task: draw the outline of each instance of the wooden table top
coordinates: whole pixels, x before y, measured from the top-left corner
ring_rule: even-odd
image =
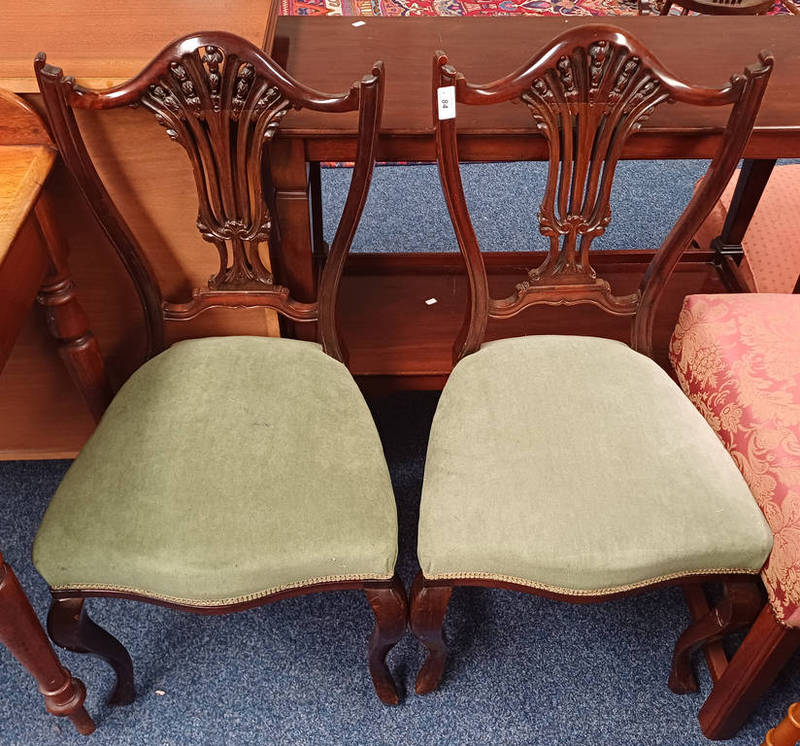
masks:
[[[54,149],[39,145],[28,145],[8,146],[0,145],[0,266],[2,266],[6,253],[35,202],[52,165],[55,155]]]
[[[353,27],[350,18],[279,18],[275,47],[279,50],[283,36],[288,40],[288,71],[306,84],[325,90],[342,90],[366,72],[373,60],[384,59],[387,77],[382,132],[400,136],[426,134],[432,131],[431,84],[433,52],[440,49],[448,53],[449,61],[472,82],[487,82],[511,72],[564,30],[589,23],[605,22],[639,37],[674,74],[695,84],[722,87],[733,74],[756,60],[759,50],[770,49],[777,60],[757,123],[760,129],[782,130],[798,141],[795,149],[800,155],[800,17],[681,17],[669,18],[628,16],[609,18],[523,16],[519,17],[479,17],[371,18],[363,26]],[[492,134],[531,133],[531,119],[526,107],[509,105],[486,107],[459,107],[459,133]],[[719,127],[725,117],[721,110],[663,105],[644,127],[651,132],[663,129],[691,134]],[[301,112],[285,119],[285,128],[313,131],[321,120],[314,112]],[[332,122],[326,126],[350,129],[350,124]],[[326,59],[336,64],[319,64]]]
[[[762,48],[774,52],[776,64],[747,154],[751,157],[800,156],[800,85],[796,82],[800,63],[800,17],[615,17],[611,18],[518,16],[514,17],[433,17],[359,18],[365,24],[354,28],[352,17],[281,17],[278,21],[275,50],[279,59],[283,48],[289,72],[306,84],[328,91],[342,91],[368,71],[373,60],[384,59],[387,79],[382,138],[432,138],[430,94],[432,55],[437,48],[447,52],[453,65],[476,82],[485,82],[510,72],[565,29],[589,23],[608,22],[640,38],[674,74],[698,85],[720,86],[754,60]],[[121,82],[139,71],[169,40],[182,34],[216,26],[242,35],[261,44],[273,0],[142,0],[125,8],[102,0],[81,0],[79,13],[73,0],[44,0],[34,5],[19,3],[6,10],[0,36],[0,85],[22,93],[37,91],[31,60],[40,49],[47,52],[49,60],[88,86],[103,87]],[[710,157],[726,114],[719,110],[664,104],[632,140],[625,157],[637,157],[637,140],[646,142],[638,156],[647,157]],[[472,135],[509,136],[531,134],[531,118],[525,107],[506,105],[491,107],[460,107],[459,132]],[[316,138],[351,136],[355,130],[355,116],[323,117],[313,112],[290,112],[281,128],[288,135]],[[406,143],[401,148],[378,155],[387,159],[430,155],[430,142],[413,154]],[[330,148],[311,157],[333,160],[348,155]],[[13,28],[13,38],[2,39]],[[685,144],[675,138],[689,136]]]
[[[22,100],[0,89],[0,268],[2,268],[9,249],[35,202],[54,162],[56,151],[40,121]]]
[[[53,62],[91,87],[107,87],[132,77],[164,46],[177,37],[202,30],[226,30],[242,36],[260,46],[271,33],[278,7],[278,0],[136,0],[129,2],[102,0],[25,0],[4,3],[0,28],[0,87],[19,93],[37,92],[38,88],[33,72],[33,60],[38,51],[45,51]]]

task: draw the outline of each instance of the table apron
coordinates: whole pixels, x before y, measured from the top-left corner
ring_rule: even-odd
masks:
[[[624,159],[658,160],[663,159],[705,159],[713,157],[720,143],[721,132],[642,132],[630,139],[622,155]],[[459,134],[459,156],[461,161],[511,161],[548,160],[546,140],[542,137],[533,133],[505,134],[466,134]],[[282,137],[304,139],[307,161],[351,161],[355,158],[356,135],[348,133],[335,134],[295,132],[287,129],[281,133]],[[411,161],[435,161],[435,143],[432,134],[381,134],[377,155],[378,160],[386,162]],[[790,130],[755,130],[744,153],[746,158],[765,159],[800,157],[800,127]]]

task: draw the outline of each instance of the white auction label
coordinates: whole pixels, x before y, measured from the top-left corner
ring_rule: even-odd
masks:
[[[438,97],[438,116],[439,120],[455,119],[456,113],[455,86],[444,86],[437,89]]]

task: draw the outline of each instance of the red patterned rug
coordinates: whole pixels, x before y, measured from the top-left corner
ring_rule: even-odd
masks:
[[[398,16],[485,16],[527,14],[534,15],[591,15],[596,16],[637,14],[636,0],[281,0],[281,15]],[[776,0],[770,14],[790,14],[789,7],[780,0]]]

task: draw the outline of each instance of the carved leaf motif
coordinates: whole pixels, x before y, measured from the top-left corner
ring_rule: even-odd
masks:
[[[528,280],[516,287],[518,295],[526,293],[537,285],[596,286],[604,298],[600,305],[615,306],[616,301],[607,284],[597,279],[589,261],[589,249],[594,238],[603,234],[611,219],[610,194],[616,165],[626,141],[668,96],[656,76],[625,48],[604,40],[585,46],[577,46],[557,60],[554,66],[534,80],[521,97],[529,108],[537,128],[547,139],[550,153],[547,187],[538,216],[540,233],[550,238],[550,249],[544,263],[530,271]]]
[[[271,139],[290,105],[278,90],[257,75],[255,67],[214,45],[193,50],[170,63],[167,73],[143,95],[140,103],[152,111],[171,139],[179,143],[186,151],[192,165],[198,197],[197,227],[204,239],[216,246],[221,265],[208,284],[212,290],[272,287],[272,276],[259,257],[259,244],[269,240],[272,229],[272,218],[263,196],[261,163],[264,145]]]

